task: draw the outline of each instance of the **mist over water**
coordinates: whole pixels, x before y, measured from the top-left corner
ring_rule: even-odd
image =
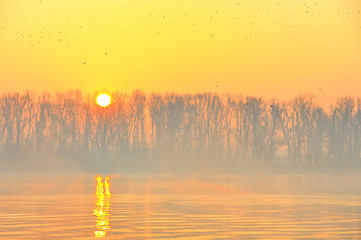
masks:
[[[289,102],[268,101],[260,98],[208,93],[193,95],[165,94],[146,94],[140,91],[127,95],[117,92],[111,94],[111,104],[106,108],[95,104],[97,93],[85,97],[78,91],[43,95],[9,93],[0,97],[0,239],[88,239],[105,237],[109,239],[323,239],[356,239],[361,237],[360,143],[361,125],[361,101],[346,97],[338,100],[336,105],[325,109],[317,105],[311,96],[300,96]]]

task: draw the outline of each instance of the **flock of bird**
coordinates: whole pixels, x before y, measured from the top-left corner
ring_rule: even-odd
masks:
[[[107,18],[109,25],[111,20],[105,12],[100,17],[89,20],[81,20],[76,16],[72,16],[63,20],[63,23],[50,27],[45,18],[44,27],[34,26],[32,19],[23,19],[22,23],[12,24],[10,18],[8,21],[5,17],[0,18],[0,43],[4,46],[11,41],[15,41],[8,36],[15,35],[16,40],[21,42],[18,44],[27,44],[29,47],[40,46],[47,41],[56,42],[63,47],[71,47],[74,42],[86,41],[86,36],[96,36],[101,33],[91,32],[95,29],[91,25],[99,24]],[[164,24],[170,24],[174,25],[181,24],[188,24],[189,31],[197,31],[195,28],[205,26],[210,30],[208,37],[213,39],[218,38],[216,24],[222,13],[222,18],[228,15],[220,10],[214,9],[210,10],[205,9],[204,12],[208,12],[209,16],[194,18],[195,13],[191,11],[184,11],[184,17],[167,15],[165,11],[154,7],[147,13],[150,19],[156,19]],[[251,10],[252,14],[252,19],[248,19],[248,29],[243,36],[243,41],[252,41],[261,36],[265,38],[269,37],[273,39],[276,38],[275,34],[267,36],[258,17],[263,17],[267,15],[268,19],[273,18],[277,19],[275,11],[283,6],[279,1],[275,1],[272,8],[260,6]],[[303,12],[299,11],[295,12],[290,11],[289,15],[290,17],[289,21],[285,20],[277,20],[277,25],[285,32],[289,32],[288,39],[294,38],[298,28],[292,24],[292,18],[296,18],[301,14],[315,18],[321,17],[322,12],[319,9],[321,4],[317,2],[305,1],[298,1],[298,9],[303,9]],[[356,9],[351,12],[344,12],[341,10],[335,13],[335,17],[350,19],[361,15],[361,9]],[[244,21],[244,16],[235,16],[232,17],[234,21]],[[242,8],[242,2],[234,1],[234,8]],[[46,1],[39,1],[39,7],[43,7]],[[161,30],[154,29],[158,35],[162,34]],[[324,26],[320,29],[316,29],[316,31],[324,31]],[[213,87],[218,88],[220,83],[216,83]],[[210,0],[206,5],[212,8]],[[107,57],[108,53],[106,49],[104,55]],[[191,19],[194,22],[189,22],[187,18]],[[234,22],[233,29],[238,23]],[[83,60],[82,65],[88,63]],[[201,22],[194,20],[199,18]],[[307,81],[302,78],[302,82]],[[222,26],[226,28],[231,26]],[[361,30],[361,22],[360,24],[360,32]],[[202,37],[207,38],[207,36]]]
[[[101,18],[88,21],[79,20],[77,16],[73,16],[63,20],[63,24],[60,24],[51,28],[47,27],[43,27],[39,29],[39,26],[33,27],[31,19],[24,19],[22,24],[17,24],[15,26],[4,18],[0,19],[0,34],[2,44],[6,44],[9,40],[6,36],[9,34],[14,33],[16,37],[25,41],[30,46],[34,46],[37,44],[42,44],[42,41],[50,38],[57,41],[61,44],[65,44],[70,47],[71,42],[81,39],[80,33],[86,31],[92,31],[92,25],[98,22],[102,22]],[[260,6],[250,10],[252,13],[252,19],[248,19],[249,23],[249,31],[243,36],[246,41],[255,40],[263,32],[262,23],[258,23],[258,18],[269,14],[269,19],[273,18],[277,19],[278,17],[276,12],[277,8],[282,7],[282,4],[276,1],[272,9]],[[176,24],[186,22],[186,17],[190,17],[199,13],[188,12],[184,12],[184,17],[182,18],[168,15],[162,9],[152,8],[148,13],[149,18],[158,18],[165,24]],[[211,38],[217,37],[217,30],[213,23],[216,22],[222,10],[213,10],[203,10],[211,15],[203,17],[206,19],[198,18],[204,23],[194,22],[190,22],[188,28],[190,29],[201,25],[206,26],[212,31],[207,34]],[[304,10],[303,14],[314,18],[321,17],[321,11],[317,11],[320,5],[317,1],[313,3],[305,3],[300,7]],[[286,21],[277,20],[277,24],[285,31],[297,31],[295,26],[292,23],[292,18],[296,18],[303,12],[290,12],[290,18]],[[352,12],[335,12],[335,17],[341,17],[349,19],[361,14],[361,9],[356,9]],[[234,20],[244,20],[242,13],[238,16],[233,16]],[[234,6],[242,8],[241,2],[234,2]],[[90,32],[87,34],[96,36],[101,33],[94,33]],[[290,34],[288,38],[295,37],[295,34]],[[108,18],[105,12],[102,18]],[[316,30],[317,31],[323,31],[324,27]],[[154,29],[159,34],[163,33],[156,29]],[[222,18],[228,14],[223,12]],[[44,26],[48,25],[45,18]],[[40,1],[40,8],[44,1]],[[73,39],[66,39],[69,35]],[[211,7],[211,2],[206,5]],[[203,22],[208,19],[208,24]],[[233,25],[238,26],[236,21]],[[275,34],[270,37],[275,38]],[[231,26],[223,26],[226,28]],[[67,35],[67,32],[72,33]],[[78,37],[76,33],[79,33]]]

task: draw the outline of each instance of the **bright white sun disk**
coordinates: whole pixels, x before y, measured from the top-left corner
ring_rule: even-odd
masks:
[[[102,107],[106,107],[110,104],[111,100],[110,96],[106,94],[100,94],[99,96],[98,94],[97,100],[97,104]]]

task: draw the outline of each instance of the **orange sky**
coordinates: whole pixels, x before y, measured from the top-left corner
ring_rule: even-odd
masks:
[[[79,89],[85,92],[91,92],[103,89],[131,92],[135,89],[142,89],[148,92],[226,92],[285,99],[308,93],[316,95],[319,99],[327,101],[346,95],[361,96],[361,2],[357,0],[248,0],[131,0],[76,0],[0,0],[0,93],[11,91],[23,92],[27,89],[52,92]]]

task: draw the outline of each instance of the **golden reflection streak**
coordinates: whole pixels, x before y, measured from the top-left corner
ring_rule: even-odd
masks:
[[[110,177],[106,176],[103,183],[103,177],[99,175],[94,179],[97,181],[96,192],[96,199],[95,208],[93,214],[97,217],[96,224],[96,228],[94,231],[94,236],[97,237],[105,237],[106,235],[106,231],[110,229],[110,223],[109,218],[110,214],[109,211],[110,207],[109,200],[111,195],[110,190]]]

